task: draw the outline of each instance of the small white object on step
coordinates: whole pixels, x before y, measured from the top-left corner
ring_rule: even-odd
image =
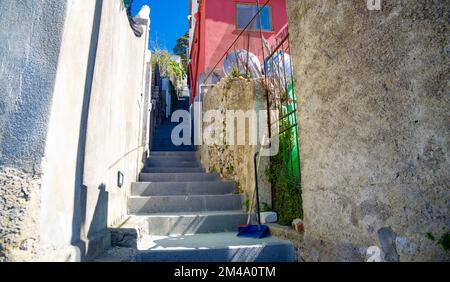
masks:
[[[277,213],[273,212],[261,212],[261,223],[263,224],[276,223],[278,220]]]
[[[296,231],[299,232],[303,232],[304,230],[304,224],[302,220],[298,218],[294,220],[293,220],[292,224],[292,228]]]
[[[383,260],[381,256],[381,251],[379,247],[375,246],[372,246],[367,249],[366,254],[367,262],[383,262]]]

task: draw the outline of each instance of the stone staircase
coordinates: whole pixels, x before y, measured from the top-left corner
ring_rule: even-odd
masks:
[[[175,147],[167,138],[175,125],[167,121],[158,128],[154,137],[153,150],[140,176],[139,182],[132,184],[130,197],[128,201],[129,217],[123,224],[111,230],[113,248],[96,261],[181,262],[286,262],[295,260],[295,251],[291,242],[270,237],[262,239],[254,239],[237,237],[238,226],[247,222],[247,216],[242,207],[242,196],[236,193],[236,183],[227,181],[221,181],[218,174],[205,172],[198,159],[197,154],[191,146]],[[181,100],[178,104],[179,108],[187,107],[185,101]]]

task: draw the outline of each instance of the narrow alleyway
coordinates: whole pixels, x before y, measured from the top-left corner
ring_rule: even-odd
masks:
[[[450,126],[448,33],[449,1],[393,1],[371,0],[348,1],[286,0],[20,0],[0,0],[0,262],[184,262],[327,262],[450,262]],[[260,240],[238,237],[239,228],[246,224],[250,215],[268,226],[271,236]],[[183,124],[182,133],[195,132],[195,146],[180,145],[174,136]],[[172,123],[170,115],[181,109],[184,124]],[[144,269],[154,277],[162,268],[150,265]],[[304,275],[303,270],[294,266],[292,273]]]
[[[152,153],[140,176],[140,182],[134,183],[128,203],[129,217],[125,222],[112,231],[112,248],[97,261],[133,261],[156,262],[192,262],[196,261],[237,262],[287,262],[295,260],[295,251],[291,242],[273,238],[255,239],[237,237],[238,226],[247,222],[247,216],[242,207],[242,196],[235,193],[236,186],[234,182],[221,181],[218,174],[205,172],[198,159],[197,154],[191,146],[173,146],[171,140],[171,133],[176,124],[167,119],[157,129],[154,136]],[[188,97],[181,97],[175,108],[188,110]]]
[[[153,138],[152,145],[152,151],[157,152],[163,152],[168,151],[172,152],[187,151],[187,152],[191,151],[192,152],[194,148],[191,146],[174,146],[171,140],[171,135],[172,131],[177,125],[176,123],[172,123],[170,118],[163,120],[161,125],[156,128]],[[174,111],[181,110],[189,110],[189,96],[185,97],[180,97],[176,105],[174,105]]]

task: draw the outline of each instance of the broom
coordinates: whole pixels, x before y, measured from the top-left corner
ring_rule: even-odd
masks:
[[[258,171],[258,164],[260,161],[260,155],[258,151],[254,156],[255,178],[255,188],[253,191],[252,196],[250,200],[250,204],[247,222],[247,225],[243,225],[239,226],[239,232],[237,236],[244,237],[259,238],[263,238],[269,235],[269,227],[261,224],[260,206],[259,199]],[[251,219],[255,197],[256,197],[256,205],[258,225],[251,225]]]

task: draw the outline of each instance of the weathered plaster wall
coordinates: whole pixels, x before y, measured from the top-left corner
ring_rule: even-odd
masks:
[[[44,169],[42,180],[42,203],[40,232],[42,241],[42,255],[41,260],[52,261],[71,260],[71,244],[76,244],[81,248],[80,253],[84,251],[80,241],[84,231],[81,226],[84,218],[86,199],[82,200],[82,176],[81,167],[84,154],[83,149],[86,128],[87,108],[89,104],[90,88],[95,64],[96,48],[101,17],[102,1],[94,1],[82,2],[74,0],[67,2],[67,12],[62,39],[53,97],[48,133],[46,139],[46,150],[42,165]]]
[[[66,9],[66,1],[52,0],[41,1],[29,0],[20,1],[2,0],[0,6],[0,150],[0,260],[17,261],[31,260],[37,256],[40,239],[38,228],[38,213],[40,205],[40,178],[42,174],[41,160],[44,155],[45,143],[58,59]]]
[[[217,85],[210,90],[205,95],[203,99],[203,114],[212,110],[217,110],[221,112],[223,116],[223,145],[208,145],[204,143],[200,148],[200,155],[203,166],[210,172],[215,172],[220,173],[223,179],[237,181],[239,192],[244,193],[247,199],[251,198],[252,193],[255,188],[254,165],[254,154],[259,148],[248,143],[249,137],[249,130],[242,131],[235,128],[234,136],[242,136],[244,133],[246,137],[246,145],[233,145],[227,144],[225,140],[227,124],[226,113],[229,110],[236,111],[241,110],[244,112],[255,109],[257,114],[262,109],[265,113],[266,106],[265,91],[262,85],[259,81],[232,79],[225,78]],[[262,157],[259,170],[259,183],[261,203],[266,203],[271,205],[271,190],[265,174],[268,166],[268,158]],[[212,123],[204,122],[203,131]]]
[[[149,113],[142,101],[149,90],[145,83],[146,50],[148,45],[147,35],[138,38],[133,34],[121,1],[80,1],[76,0],[58,1],[7,1],[0,2],[1,17],[0,22],[4,28],[0,29],[0,52],[1,56],[0,103],[0,260],[15,261],[19,260],[72,261],[83,259],[85,255],[94,256],[109,244],[108,224],[114,223],[124,215],[129,183],[135,180],[140,166],[147,138],[143,138],[144,114]],[[117,173],[119,169],[125,176],[124,185],[120,190],[117,186]],[[143,21],[148,29],[148,21]]]
[[[127,213],[127,197],[129,193],[131,183],[136,181],[144,162],[146,145],[143,141],[144,114],[148,114],[148,107],[144,104],[145,90],[147,58],[149,19],[143,21],[145,30],[141,38],[136,37],[131,29],[125,11],[121,10],[122,1],[103,1],[102,18],[100,26],[94,73],[89,107],[83,175],[83,183],[86,187],[87,203],[84,230],[87,241],[95,241],[109,234],[106,229],[106,224],[110,225],[117,224]],[[118,172],[123,174],[123,187],[118,186]],[[97,253],[93,246],[88,242],[88,253]]]
[[[66,1],[49,0],[45,1],[35,1],[29,0],[21,1],[5,0],[0,3],[1,16],[0,21],[0,79],[0,166],[16,167],[36,174],[41,171],[40,162],[44,152],[47,127],[56,70],[66,8]]]
[[[388,260],[415,261],[432,261],[449,260],[449,254],[425,237],[430,231],[437,239],[450,228],[449,206],[450,186],[449,134],[450,130],[449,59],[448,1],[395,0],[382,2],[382,11],[368,11],[366,1],[288,0],[289,27],[299,106],[300,137],[302,160],[302,185],[305,220],[305,259],[310,260],[363,260],[366,249],[370,246],[381,246]]]

